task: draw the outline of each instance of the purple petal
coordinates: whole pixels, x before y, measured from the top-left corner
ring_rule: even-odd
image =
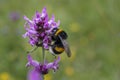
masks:
[[[25,16],[24,15],[24,19],[29,23],[33,23],[30,19]]]
[[[44,24],[44,29],[48,30],[52,27],[50,27],[48,22]]]
[[[29,43],[32,45],[30,46],[35,46],[36,42],[32,40],[29,40]]]
[[[43,8],[41,16],[43,18],[47,15],[46,8]]]
[[[36,18],[40,18],[41,15],[37,10],[35,16],[36,14]]]
[[[27,25],[29,25],[31,29],[34,24],[33,21],[32,21],[28,18],[25,16],[24,15],[24,20],[28,21],[25,23],[25,27],[27,31]],[[29,28],[28,27],[28,29],[29,29]]]
[[[36,34],[38,32],[34,30],[29,30],[29,33],[32,34]]]
[[[46,36],[45,35],[45,33],[43,32],[39,35],[42,37]]]
[[[46,67],[47,69],[51,69],[53,66],[53,62],[49,63],[48,63]]]
[[[38,42],[38,41],[37,37],[33,36],[29,36],[30,39],[29,42],[32,46],[36,45]]]
[[[46,11],[46,7],[44,7],[42,11],[43,15],[44,14],[48,13]]]
[[[47,36],[45,36],[43,42],[44,48],[47,49],[49,48],[49,43],[51,43],[51,39]]]
[[[49,48],[48,44],[44,43],[43,44],[43,45],[45,49],[49,49]]]
[[[55,19],[54,14],[50,20],[49,20],[47,24],[51,29],[56,28],[58,28],[59,24],[60,26],[60,21],[56,22],[54,21]]]
[[[26,38],[28,36],[28,32],[27,32],[21,36],[24,38]]]
[[[36,67],[39,66],[39,62],[35,60],[34,61],[29,53],[28,56],[28,64],[27,62],[26,66],[32,66]]]
[[[36,70],[34,68],[32,71],[31,69],[28,73],[28,80],[43,80],[43,76],[42,78],[43,75]]]
[[[33,20],[35,24],[36,24],[42,21],[41,18],[36,18]]]
[[[60,21],[59,19],[56,25],[58,28],[60,24]]]
[[[49,21],[48,20],[48,13],[47,15],[46,7],[44,7],[41,14],[41,19],[45,22]]]
[[[51,18],[48,22],[49,26],[54,22]]]
[[[33,59],[32,58],[30,54],[28,54],[27,58],[28,56],[28,61],[31,62],[32,62]]]
[[[55,65],[58,64],[59,60],[60,62],[60,56],[58,56],[58,60],[57,58],[54,62]]]
[[[53,14],[51,20],[54,21],[55,21],[55,16]]]
[[[57,59],[53,62],[47,64],[46,68],[49,69],[53,69],[55,72],[58,68],[58,63],[60,60],[60,56],[58,56],[58,59]]]

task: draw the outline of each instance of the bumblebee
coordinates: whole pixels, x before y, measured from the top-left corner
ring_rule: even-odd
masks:
[[[60,29],[56,28],[55,27],[52,31],[51,37],[53,41],[53,43],[50,48],[49,50],[51,50],[49,51],[53,53],[53,55],[56,54],[60,54],[64,52],[65,51],[66,52],[68,57],[71,57],[71,52],[68,44],[66,40],[68,36],[66,32]]]

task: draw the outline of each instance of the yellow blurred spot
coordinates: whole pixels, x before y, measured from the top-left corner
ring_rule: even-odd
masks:
[[[67,67],[65,71],[66,75],[71,76],[74,74],[74,69],[71,67]]]
[[[10,80],[10,75],[6,72],[4,72],[0,74],[0,80]]]
[[[78,32],[80,28],[80,27],[79,23],[75,23],[77,22],[73,23],[70,25],[70,30],[73,32]]]
[[[76,56],[76,48],[75,47],[71,47],[71,52],[72,54],[70,58],[68,58],[72,61],[74,61],[74,60]]]
[[[45,79],[43,80],[52,80],[52,76],[49,74],[48,74],[44,76]]]
[[[95,35],[92,31],[91,33],[89,33],[88,37],[90,40],[94,40],[95,39]]]

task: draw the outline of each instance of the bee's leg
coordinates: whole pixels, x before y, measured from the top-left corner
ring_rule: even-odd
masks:
[[[56,58],[56,56],[53,51],[52,48],[53,45],[52,44],[50,48],[49,46],[49,50],[52,55]]]
[[[36,47],[29,51],[26,52],[28,53],[33,53],[38,47],[36,45]]]
[[[55,60],[57,56],[54,54],[52,54],[55,58]]]

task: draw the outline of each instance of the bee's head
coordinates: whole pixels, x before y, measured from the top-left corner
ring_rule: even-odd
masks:
[[[56,39],[55,33],[57,32],[58,28],[53,28],[50,34],[50,35],[53,41],[54,40]]]
[[[52,35],[54,35],[58,29],[59,28],[53,28],[51,32]]]

